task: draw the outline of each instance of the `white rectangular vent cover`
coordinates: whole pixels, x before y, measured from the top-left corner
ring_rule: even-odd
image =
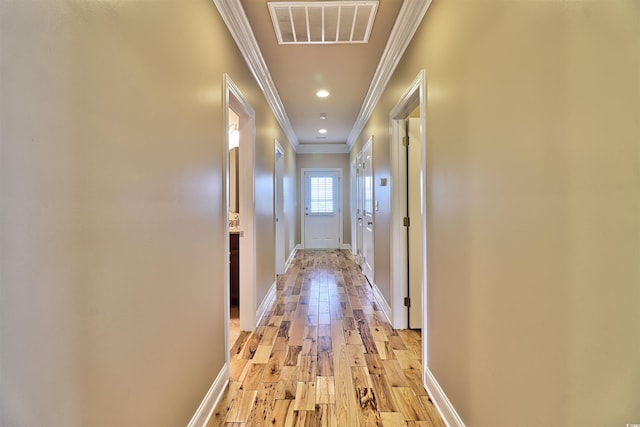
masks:
[[[275,31],[279,44],[324,44],[347,43],[367,43],[369,39],[378,6],[378,1],[361,0],[363,1],[323,1],[269,2],[268,5]]]

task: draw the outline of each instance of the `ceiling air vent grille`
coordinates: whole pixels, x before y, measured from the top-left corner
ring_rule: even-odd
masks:
[[[378,1],[364,1],[353,1],[269,2],[268,5],[276,34],[279,44],[325,44],[348,43],[367,43],[369,39],[378,6]]]

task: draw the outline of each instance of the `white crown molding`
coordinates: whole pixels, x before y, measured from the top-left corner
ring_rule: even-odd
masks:
[[[312,144],[298,144],[296,151],[299,154],[312,154],[317,153],[332,154],[336,154],[349,153],[350,149],[347,145],[342,143],[337,144],[310,143]]]
[[[241,4],[239,0],[213,0],[214,3],[261,89],[277,120],[287,136],[295,151],[298,145],[298,139],[293,129],[277,90],[260,50],[252,29]]]
[[[406,49],[411,41],[432,1],[430,0],[405,0],[399,13],[381,58],[358,116],[347,140],[347,146],[351,149],[373,112]]]

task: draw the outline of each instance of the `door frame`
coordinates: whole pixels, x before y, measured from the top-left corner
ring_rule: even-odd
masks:
[[[223,173],[224,184],[222,187],[225,203],[223,228],[225,235],[223,246],[224,308],[225,346],[225,360],[229,363],[230,340],[229,336],[230,302],[229,282],[230,278],[229,233],[229,130],[229,109],[233,110],[240,118],[239,177],[238,176],[239,196],[240,227],[243,233],[240,239],[241,250],[239,259],[241,271],[239,288],[240,298],[240,329],[247,331],[253,331],[256,326],[256,272],[255,209],[254,200],[255,174],[254,170],[255,156],[255,112],[243,94],[228,74],[223,74],[223,148],[224,152]]]
[[[338,198],[339,206],[339,210],[338,214],[339,218],[339,224],[338,249],[342,249],[343,237],[343,211],[342,213],[343,205],[343,168],[301,168],[300,173],[301,202],[300,204],[301,244],[303,248],[306,248],[305,233],[305,209],[306,193],[305,172],[325,172],[338,173],[339,181],[339,186],[338,184],[339,192]]]
[[[392,299],[391,303],[393,328],[404,329],[408,326],[407,310],[404,304],[404,297],[407,296],[408,282],[406,263],[407,255],[407,231],[403,224],[404,211],[407,204],[406,185],[406,172],[407,168],[402,139],[405,135],[405,125],[404,121],[416,107],[420,107],[420,123],[422,131],[420,137],[421,150],[422,202],[420,224],[422,229],[423,269],[422,299],[423,361],[423,366],[427,368],[427,344],[428,340],[427,305],[428,272],[427,255],[427,224],[426,195],[427,190],[426,159],[426,74],[425,70],[421,70],[413,81],[407,88],[389,115],[391,136],[390,141],[390,175],[396,178],[391,180],[391,255]]]

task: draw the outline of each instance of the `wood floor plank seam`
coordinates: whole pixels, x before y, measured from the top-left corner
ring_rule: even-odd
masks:
[[[371,287],[348,251],[336,250],[304,251],[300,250],[284,275],[279,275],[276,281],[277,297],[254,332],[242,332],[231,348],[229,384],[214,411],[206,427],[223,426],[265,427],[270,426],[408,426],[412,425],[445,427],[422,384],[421,341],[420,331],[394,330],[375,301]]]

